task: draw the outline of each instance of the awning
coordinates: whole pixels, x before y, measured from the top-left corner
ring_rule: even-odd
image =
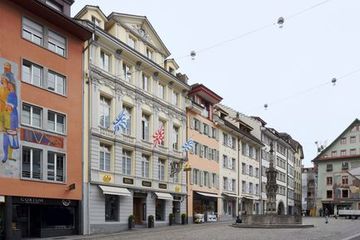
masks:
[[[242,198],[244,198],[252,200],[257,200],[260,198],[248,195],[243,195]]]
[[[103,192],[103,194],[114,195],[122,196],[126,196],[131,197],[131,194],[129,190],[125,188],[115,187],[113,187],[100,185],[99,186]]]
[[[158,199],[169,200],[173,201],[174,200],[172,195],[168,193],[155,192],[155,196],[156,195]]]
[[[227,197],[236,198],[239,196],[233,194],[227,193],[221,193]]]
[[[5,196],[0,196],[0,203],[4,203],[5,201]]]
[[[199,192],[195,192],[198,194],[203,196],[216,198],[220,198],[221,197],[216,194],[209,193]]]

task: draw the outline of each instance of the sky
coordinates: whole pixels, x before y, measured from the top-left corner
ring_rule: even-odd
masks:
[[[166,1],[160,0],[76,0],[71,9],[74,16],[85,4],[98,5],[106,15],[116,12],[147,16],[149,20],[179,65],[179,71],[189,76],[189,84],[202,83],[224,98],[222,103],[250,116],[259,116],[267,122],[267,126],[275,128],[278,132],[286,132],[302,144],[304,151],[304,166],[310,166],[317,153],[315,141],[328,145],[356,118],[360,117],[359,91],[360,87],[360,34],[359,30],[360,16],[360,1],[356,0],[232,0],[213,1],[197,0]],[[282,29],[275,23],[280,16],[285,20]],[[193,49],[197,54],[194,61],[188,56]],[[268,27],[242,37],[244,33],[251,32],[264,26]],[[330,82],[334,78],[338,79],[334,85]],[[201,51],[214,44],[216,47]],[[318,7],[310,8],[320,3]],[[226,41],[236,38],[234,41]],[[266,110],[264,104],[268,105]]]

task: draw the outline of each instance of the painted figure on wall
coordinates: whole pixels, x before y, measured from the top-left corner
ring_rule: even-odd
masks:
[[[5,59],[0,58],[0,145],[1,159],[2,167],[6,170],[0,169],[0,175],[7,175],[9,176],[14,175],[19,168],[19,161],[17,161],[20,155],[18,150],[19,148],[19,111],[18,107],[19,101],[19,88],[20,86],[16,78],[17,72],[17,65]],[[8,160],[14,160],[9,162]]]

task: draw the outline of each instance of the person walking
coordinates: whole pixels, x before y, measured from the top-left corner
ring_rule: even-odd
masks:
[[[325,222],[327,225],[329,216],[329,212],[328,208],[325,208],[324,212],[325,218]]]

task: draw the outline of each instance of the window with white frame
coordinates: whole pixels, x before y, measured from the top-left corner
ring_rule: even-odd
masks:
[[[234,179],[232,179],[232,187],[231,191],[235,192],[236,188],[236,180]]]
[[[132,165],[132,152],[124,149],[122,152],[122,173],[126,175],[131,175]]]
[[[103,96],[100,96],[100,107],[99,111],[100,115],[99,123],[102,128],[109,128],[110,126],[110,119],[111,105],[111,101],[110,99]]]
[[[24,146],[22,149],[22,177],[24,178],[37,179],[41,180],[43,176],[42,175],[42,150],[34,148],[26,147]]]
[[[141,163],[141,176],[145,178],[149,178],[149,167],[150,157],[144,154],[142,154]]]
[[[123,67],[124,80],[128,82],[132,81],[131,80],[132,75],[131,68],[130,66],[125,63],[123,63],[122,69]]]
[[[249,193],[252,194],[253,192],[253,183],[249,182]]]
[[[205,170],[203,176],[204,174],[204,186],[210,187],[209,186],[210,182],[209,179],[210,181],[209,177],[209,173],[206,171]]]
[[[160,143],[160,145],[164,146],[165,144],[165,140],[167,129],[167,124],[165,120],[159,119],[159,129],[162,128],[164,129],[165,136],[164,138]]]
[[[246,182],[244,181],[242,181],[242,193],[246,193]]]
[[[34,22],[29,19],[24,17],[23,19],[22,26],[22,36],[26,39],[34,43],[39,45],[43,45],[43,40],[44,38],[43,33],[44,31],[42,26]]]
[[[149,86],[150,88],[149,79],[149,78],[146,74],[142,73],[142,77],[141,88],[146,91],[150,91]]]
[[[179,143],[180,137],[179,133],[180,135],[179,127],[174,125],[173,128],[173,149],[175,150],[179,150]]]
[[[234,158],[233,157],[231,161],[233,162],[231,164],[232,168],[230,169],[235,170],[236,168],[236,159]]]
[[[47,84],[47,89],[49,90],[60,94],[65,95],[65,77],[59,74],[52,71],[48,71]]]
[[[166,99],[165,86],[159,83],[158,86],[158,94],[159,98],[166,100],[164,99]]]
[[[198,182],[199,174],[199,170],[198,169],[194,169],[193,172],[193,184],[195,185],[199,185],[199,180]]]
[[[42,67],[32,63],[30,61],[24,60],[23,59],[22,72],[22,80],[33,85],[40,86],[40,88],[43,84],[43,69]]]
[[[108,72],[110,72],[110,55],[106,53],[103,51],[101,51],[100,54],[100,67],[104,70]]]
[[[158,180],[163,181],[165,180],[165,165],[166,161],[163,159],[159,159],[158,162]]]
[[[48,130],[59,133],[65,133],[65,125],[66,119],[65,115],[57,113],[52,111],[48,111]]]
[[[65,56],[66,43],[66,39],[58,34],[54,32],[49,30],[48,33],[48,49],[62,56]]]
[[[100,144],[100,162],[99,167],[100,165],[100,170],[106,171],[110,171],[111,153],[111,146],[101,143]]]
[[[60,182],[64,182],[65,180],[65,155],[60,153],[50,152],[49,150],[48,154],[47,165],[47,180],[52,181]]]
[[[147,58],[151,59],[152,61],[153,59],[153,51],[148,48],[146,50],[146,54]]]
[[[149,134],[150,130],[149,128],[150,116],[144,113],[142,115],[142,124],[141,128],[142,127],[141,131],[142,135],[142,140],[149,141]]]
[[[42,126],[42,108],[23,103],[21,116],[22,124],[28,125],[34,127],[41,128]]]
[[[131,135],[132,123],[131,125],[132,121],[132,108],[128,106],[123,105],[123,110],[127,117],[127,126],[126,128],[121,130],[124,134],[129,135]]]
[[[173,92],[173,103],[175,106],[179,106],[179,93],[178,93],[174,91]]]
[[[97,18],[95,16],[91,16],[91,22],[95,24],[95,26],[101,27],[100,26],[101,21]]]
[[[227,177],[223,177],[223,189],[225,190],[229,190],[228,187],[229,187],[228,178]]]
[[[225,155],[223,155],[223,166],[224,168],[228,168],[228,157]]]

